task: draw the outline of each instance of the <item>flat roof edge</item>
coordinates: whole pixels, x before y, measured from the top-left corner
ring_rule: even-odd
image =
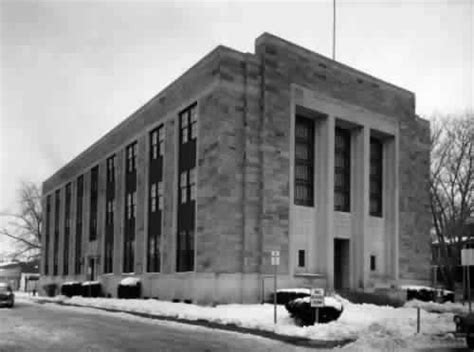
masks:
[[[282,43],[294,47],[299,50],[323,60],[333,63],[335,65],[339,66],[343,69],[366,77],[380,83],[409,95],[415,96],[415,93],[409,90],[391,83],[367,73],[357,69],[338,61],[308,49],[302,46],[270,33],[264,31],[255,41],[255,47],[265,42]]]
[[[210,61],[224,52],[228,52],[237,53],[242,55],[245,54],[222,45],[218,45],[198,61],[170,83],[163,88],[160,92],[155,95],[140,107],[129,115],[99,138],[84,150],[78,154],[65,164],[58,169],[53,174],[43,181],[42,186],[43,190],[48,183],[61,174],[64,169],[74,163],[79,161],[81,157],[90,152],[96,147],[105,139],[110,136],[115,132],[119,130],[132,121],[144,110],[150,105],[164,96],[168,90],[180,81],[185,75]]]

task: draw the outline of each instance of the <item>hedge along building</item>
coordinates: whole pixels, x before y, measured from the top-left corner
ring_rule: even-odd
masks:
[[[416,116],[414,94],[266,33],[256,40],[255,54],[239,52],[222,46],[216,48],[150,101],[43,183],[45,226],[42,283],[95,279],[100,281],[106,294],[116,295],[118,282],[124,277],[133,276],[141,278],[144,296],[166,299],[188,299],[197,302],[251,302],[261,299],[262,286],[267,293],[272,285],[267,279],[272,272],[270,252],[280,250],[279,287],[295,286],[362,289],[425,281],[429,278],[429,237],[430,221],[427,182],[429,175],[429,123]]]

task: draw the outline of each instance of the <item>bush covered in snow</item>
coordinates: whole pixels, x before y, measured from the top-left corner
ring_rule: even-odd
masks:
[[[100,282],[96,281],[88,281],[83,283],[82,284],[82,294],[80,294],[84,297],[102,297],[102,290]]]
[[[58,285],[54,283],[51,283],[43,285],[44,293],[45,291],[46,296],[50,297],[54,297],[56,295],[57,291]]]
[[[308,288],[290,288],[286,289],[278,289],[277,292],[277,304],[280,304],[285,305],[289,302],[297,298],[309,297],[310,295],[310,289]],[[270,295],[268,303],[273,303],[274,301],[274,295],[273,291]]]
[[[454,292],[449,290],[438,289],[431,287],[419,285],[404,285],[399,288],[407,292],[407,301],[415,299],[426,302],[435,301],[442,302],[454,302]]]
[[[316,322],[316,308],[311,307],[310,301],[310,297],[308,297],[294,299],[286,303],[285,306],[291,317],[293,317],[297,325],[303,326],[312,325]],[[318,308],[318,319],[317,323],[327,323],[338,319],[343,311],[343,306],[341,301],[335,297],[324,297],[324,307]]]
[[[140,279],[132,277],[129,277],[122,279],[118,286],[117,290],[118,298],[128,298],[126,299],[140,298],[141,296],[141,284]]]
[[[61,285],[61,294],[68,297],[77,296],[82,295],[82,286],[80,282],[74,281],[69,281],[71,282],[66,282]]]

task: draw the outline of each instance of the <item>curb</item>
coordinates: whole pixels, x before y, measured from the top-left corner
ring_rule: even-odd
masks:
[[[325,349],[337,347],[341,347],[347,344],[355,341],[355,339],[333,340],[316,340],[300,337],[278,334],[270,331],[260,330],[242,327],[234,324],[223,324],[209,321],[204,319],[190,320],[186,319],[140,312],[135,312],[111,308],[87,306],[59,301],[51,301],[38,299],[33,301],[38,304],[51,303],[66,306],[71,306],[85,308],[90,308],[115,313],[124,313],[136,316],[155,320],[168,321],[209,328],[253,335],[267,338],[298,346],[315,348],[316,349]]]

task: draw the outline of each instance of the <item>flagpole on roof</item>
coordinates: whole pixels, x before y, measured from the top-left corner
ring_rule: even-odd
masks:
[[[332,55],[332,59],[335,60],[336,58],[336,0],[333,0],[333,31],[332,35],[333,39]]]

